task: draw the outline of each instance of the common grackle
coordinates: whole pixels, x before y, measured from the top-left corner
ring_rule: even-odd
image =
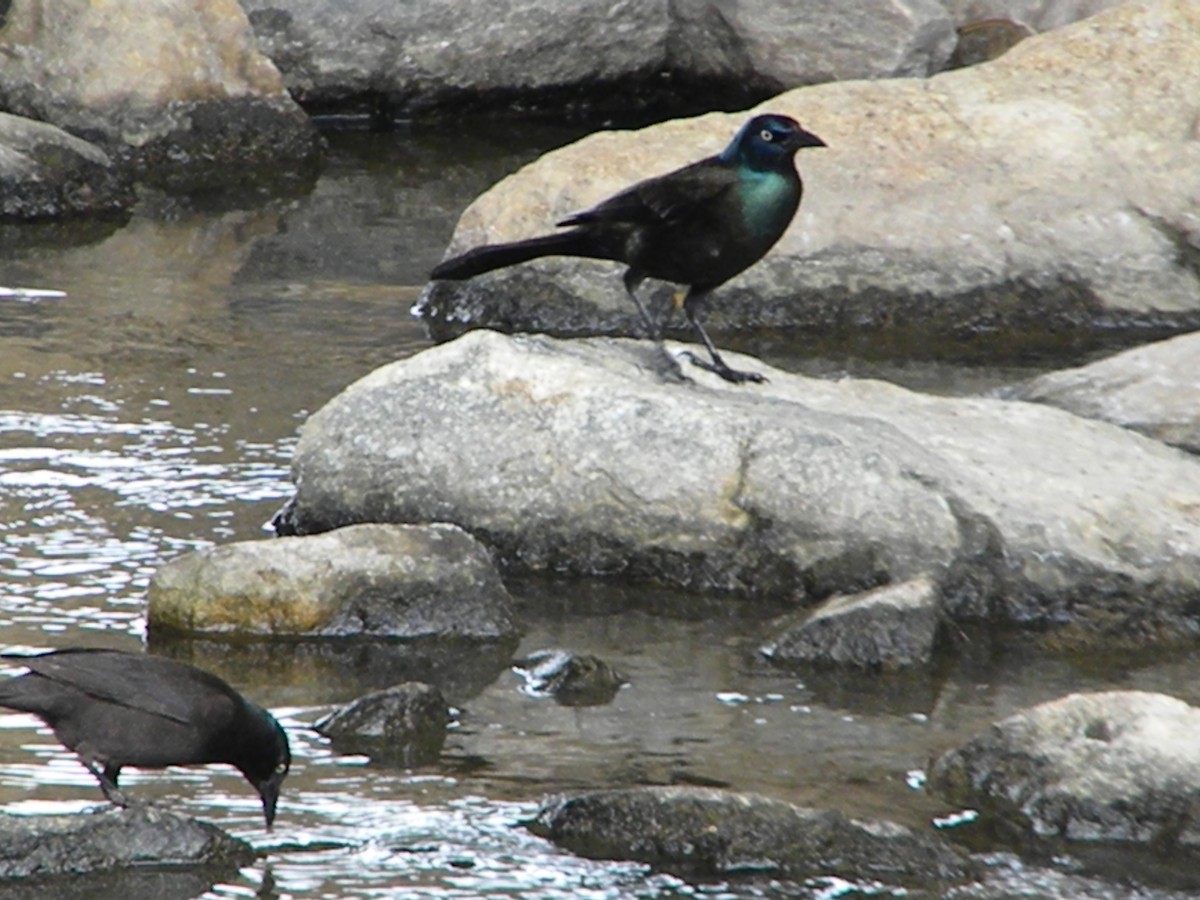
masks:
[[[290,768],[290,748],[283,729],[270,713],[245,699],[222,679],[192,666],[154,656],[105,649],[71,648],[35,655],[0,654],[3,659],[23,665],[31,671],[0,682],[0,706],[31,713],[42,719],[97,779],[107,800],[124,807],[128,803],[117,787],[121,768],[128,765],[147,768],[223,762],[235,766],[259,793],[268,829],[273,824],[280,787]]]
[[[748,120],[723,152],[664,175],[644,180],[585,211],[558,222],[571,230],[515,242],[478,247],[438,264],[431,273],[433,279],[464,280],[489,271],[546,256],[558,255],[610,260],[626,263],[624,283],[653,339],[658,340],[660,330],[637,295],[637,287],[647,277],[689,286],[682,304],[686,315],[710,354],[712,363],[694,361],[731,382],[764,381],[760,374],[733,370],[722,360],[697,316],[709,292],[761,259],[785,232],[799,205],[804,187],[793,162],[799,148],[826,146],[820,138],[802,128],[792,117],[765,113]]]

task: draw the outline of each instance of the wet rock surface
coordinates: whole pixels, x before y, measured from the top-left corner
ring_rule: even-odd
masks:
[[[22,3],[6,7],[0,41],[5,64],[0,71],[0,108],[53,124],[104,147],[115,159],[131,163],[144,174],[160,181],[200,179],[209,184],[243,175],[250,168],[281,164],[302,165],[317,159],[320,144],[314,127],[288,94],[273,64],[258,51],[247,18],[235,0],[218,0],[208,4],[144,3],[122,0],[98,7],[83,0],[64,0],[52,4]]]
[[[173,560],[156,570],[148,595],[148,626],[153,631],[198,634],[238,634],[267,636],[508,639],[518,634],[508,595],[485,549],[458,527],[365,525],[314,537],[235,543],[195,552]]]
[[[135,198],[131,181],[100,148],[48,124],[0,112],[0,220],[26,220],[94,213],[118,213],[130,208]]]
[[[1124,691],[1070,695],[1017,713],[940,757],[931,769],[929,787],[949,801],[979,809],[984,818],[1023,838],[1153,845],[1163,852],[1182,847],[1194,852],[1200,844],[1200,814],[1195,799],[1200,788],[1200,745],[1195,740],[1200,723],[1200,709],[1170,696],[1148,692]]]
[[[945,614],[939,589],[930,579],[919,578],[852,595],[837,596],[823,602],[800,621],[785,628],[761,648],[763,655],[779,665],[802,663],[851,666],[872,670],[901,668],[927,664],[932,660]]]
[[[837,813],[805,808],[755,795],[688,787],[660,787],[604,791],[546,798],[535,819],[526,824],[531,831],[581,855],[596,858],[637,860],[665,870],[707,875],[745,873],[786,875],[790,877],[839,876],[854,879],[876,879],[888,885],[950,882],[965,879],[971,867],[962,854],[936,836],[920,834],[891,822],[852,820]]]
[[[152,806],[139,805],[124,809],[106,807],[85,815],[24,816],[0,815],[0,879],[49,879],[55,876],[76,876],[135,866],[178,867],[212,866],[231,872],[255,859],[256,853],[246,842],[233,838],[212,825]]]
[[[1200,334],[1188,334],[1125,351],[1084,366],[1048,373],[1010,392],[1010,396],[1056,406],[1078,415],[1110,422],[1136,431],[1193,453],[1200,453]]]
[[[1192,133],[1200,107],[1200,11],[1194,4],[1149,0],[1129,3],[1069,26],[1029,38],[992,63],[923,79],[843,82],[788,91],[760,108],[794,116],[829,145],[797,157],[807,190],[796,221],[768,257],[713,293],[708,317],[714,329],[813,328],[842,333],[902,328],[943,335],[1003,331],[1013,342],[1043,340],[1048,330],[1187,329],[1200,325],[1200,274],[1194,197],[1200,193],[1200,145]],[[599,133],[547,155],[484,194],[462,215],[449,251],[553,231],[553,223],[638,181],[719,151],[747,117],[742,112],[667,123],[640,131]],[[435,282],[424,292],[418,309],[439,337],[477,326],[567,334],[642,333],[615,265],[585,260],[550,258],[460,282]]]
[[[407,682],[362,696],[317,721],[313,727],[320,733],[329,737],[341,752],[362,753],[374,759],[409,766],[423,765],[437,759],[444,743],[450,715],[446,700],[435,686],[418,682]]]
[[[389,115],[429,115],[466,106],[476,110],[548,108],[630,115],[635,108],[654,104],[695,108],[697,96],[743,105],[797,84],[834,79],[927,74],[940,68],[954,47],[953,29],[944,7],[931,0],[870,0],[851,7],[829,0],[814,3],[759,6],[650,2],[614,5],[603,1],[548,3],[537,0],[505,0],[485,6],[442,0],[397,4],[366,0],[246,0],[244,5],[265,53],[278,65],[290,90],[313,109],[340,110],[357,102]]]
[[[927,576],[938,582],[949,613],[954,617],[1060,626],[1064,639],[1149,643],[1186,639],[1199,628],[1190,603],[1200,579],[1200,466],[1190,457],[1127,431],[1035,404],[987,399],[936,398],[869,381],[824,382],[779,372],[742,356],[736,365],[768,374],[763,387],[732,386],[693,368],[689,382],[658,378],[659,356],[649,342],[511,337],[479,331],[372,373],[335,398],[306,423],[294,460],[294,521],[301,531],[317,532],[358,521],[452,521],[488,542],[511,568],[670,582],[694,590],[807,601]]]

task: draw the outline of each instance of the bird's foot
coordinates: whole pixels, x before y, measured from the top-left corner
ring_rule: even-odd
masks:
[[[768,379],[763,375],[755,372],[736,370],[729,367],[718,355],[714,355],[711,362],[700,358],[690,351],[686,351],[684,355],[696,366],[716,374],[728,382],[736,384],[743,383],[767,383]]]

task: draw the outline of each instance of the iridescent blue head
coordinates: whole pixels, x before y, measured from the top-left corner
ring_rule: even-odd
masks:
[[[742,164],[756,170],[769,170],[790,167],[795,153],[800,147],[826,147],[825,142],[815,135],[803,129],[797,121],[787,116],[778,114],[763,114],[754,117],[743,126],[720,156],[722,162]]]

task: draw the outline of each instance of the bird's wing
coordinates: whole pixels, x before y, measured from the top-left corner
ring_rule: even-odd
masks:
[[[88,648],[71,648],[37,656],[4,654],[4,658],[22,664],[40,676],[71,687],[99,700],[158,716],[187,725],[194,723],[199,714],[208,719],[234,715],[237,705],[236,696],[224,682],[202,671],[158,657]]]
[[[666,223],[688,218],[697,207],[703,206],[736,187],[737,175],[735,169],[720,162],[717,157],[710,157],[665,175],[640,182],[587,210],[573,215],[557,224],[561,226],[582,225],[595,222],[619,222],[633,224],[647,224]]]

